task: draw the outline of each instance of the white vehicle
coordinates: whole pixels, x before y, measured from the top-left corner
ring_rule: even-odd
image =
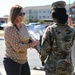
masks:
[[[4,29],[4,28],[7,24],[8,23],[4,23],[0,25],[0,29]]]
[[[26,25],[28,29],[29,30],[33,30],[36,25],[40,25],[40,23],[38,22],[34,22],[36,23],[30,23]]]

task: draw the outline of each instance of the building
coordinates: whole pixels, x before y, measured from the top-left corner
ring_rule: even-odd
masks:
[[[51,8],[48,4],[47,6],[38,6],[28,7],[24,8],[26,14],[26,18],[27,17],[29,21],[36,19],[38,20],[41,19],[50,19],[51,18],[51,14],[50,13]]]
[[[74,25],[75,23],[75,2],[74,2],[71,7],[70,9],[70,13],[72,16],[72,20]]]
[[[7,23],[8,17],[0,17],[0,24],[5,23]]]
[[[27,17],[28,20],[31,21],[35,19],[40,20],[46,20],[46,22],[48,18],[48,21],[52,19],[51,15],[50,11],[51,13],[51,5],[47,5],[45,6],[35,6],[29,7],[25,7],[24,10],[26,14],[25,17]],[[73,4],[67,4],[66,7],[68,15],[70,15],[70,10],[71,8],[75,7],[75,6],[74,2]],[[72,10],[73,10],[74,9],[72,9]],[[75,12],[74,13],[75,15]],[[74,22],[74,19],[73,20]]]

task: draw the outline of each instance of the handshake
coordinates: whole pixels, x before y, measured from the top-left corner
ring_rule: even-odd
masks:
[[[42,36],[40,36],[40,40],[38,40],[31,34],[30,34],[33,45],[33,46],[30,46],[36,49],[41,56],[41,44]],[[35,45],[36,46],[34,46],[34,45]]]

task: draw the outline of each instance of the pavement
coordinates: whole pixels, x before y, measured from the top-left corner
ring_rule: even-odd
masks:
[[[45,71],[37,70],[29,70],[31,71],[31,75],[45,75]],[[1,67],[0,68],[0,75],[6,75],[6,73],[3,66]],[[74,71],[73,75],[75,75],[75,68]]]
[[[45,71],[42,71],[42,70],[34,70],[34,69],[32,69],[33,68],[33,65],[35,67],[35,66],[41,66],[41,62],[40,61],[38,53],[36,52],[36,50],[30,49],[28,50],[28,61],[29,61],[29,65],[30,65],[31,69],[30,71],[31,71],[31,75],[45,75]],[[1,41],[0,41],[0,48],[1,49],[0,52],[1,54],[0,54],[0,59],[1,61],[0,62],[2,62],[3,59],[2,58],[3,58],[3,54],[2,53],[4,53],[4,37],[0,37],[0,39]],[[0,66],[0,75],[6,75],[5,70],[3,66]],[[74,74],[73,75],[75,75],[75,68],[74,68]],[[74,59],[74,65],[75,65],[75,59]],[[75,43],[73,49],[75,49],[74,47],[75,47]],[[72,53],[75,53],[75,52],[72,52]],[[75,54],[72,54],[75,55]],[[72,56],[75,57],[75,56]],[[35,62],[35,61],[37,61]],[[3,50],[2,49],[3,49]],[[75,66],[74,66],[75,67]]]
[[[30,48],[32,49],[28,49],[28,56],[27,54],[29,64],[30,66],[31,75],[45,75],[45,71],[39,70],[34,70],[33,68],[38,66],[39,68],[41,65],[41,61],[40,61],[38,52],[34,49]],[[0,57],[0,75],[6,75],[6,73],[2,62],[3,60],[5,50],[4,52],[5,49],[4,38],[5,37],[0,37],[0,54],[1,52]]]

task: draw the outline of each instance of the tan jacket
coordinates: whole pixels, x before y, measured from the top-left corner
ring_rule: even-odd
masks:
[[[16,62],[21,63],[19,64],[24,64],[27,60],[27,50],[29,47],[29,42],[30,36],[27,29],[25,25],[21,25],[23,26],[18,30],[20,31],[17,30],[15,26],[7,26],[4,31],[4,35],[6,48],[6,52],[5,56],[10,58]]]

